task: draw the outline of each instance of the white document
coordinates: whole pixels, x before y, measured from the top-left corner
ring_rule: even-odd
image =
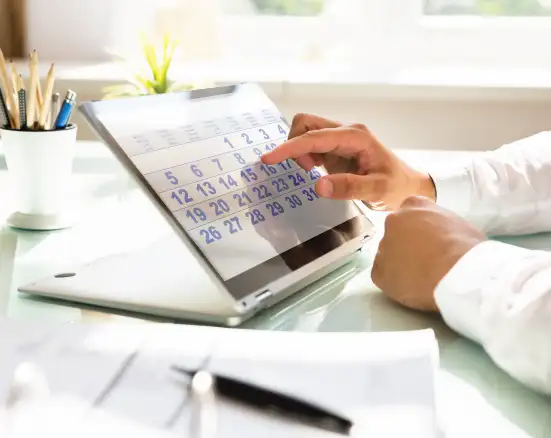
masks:
[[[42,370],[50,388],[50,397],[25,410],[35,413],[33,424],[38,428],[42,417],[56,438],[63,438],[68,424],[68,408],[76,413],[70,418],[79,418],[79,436],[88,422],[93,421],[95,433],[103,425],[110,430],[126,430],[137,436],[188,436],[190,412],[187,379],[171,370],[172,365],[194,368],[208,360],[208,368],[211,372],[239,378],[315,401],[348,417],[358,426],[352,436],[429,438],[437,435],[435,400],[435,381],[438,364],[438,347],[432,331],[377,333],[313,333],[279,332],[187,326],[142,324],[68,325],[60,326],[3,321],[0,326],[0,399],[5,400],[10,387],[10,380],[17,364],[30,361]],[[217,402],[217,438],[249,437],[327,437],[338,436],[229,403],[219,398]],[[22,407],[16,418],[26,418]],[[3,405],[2,418],[10,418]]]

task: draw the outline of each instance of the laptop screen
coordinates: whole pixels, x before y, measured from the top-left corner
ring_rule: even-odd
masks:
[[[321,199],[314,190],[315,182],[325,173],[321,167],[306,171],[291,159],[271,167],[260,162],[260,156],[285,141],[289,131],[289,125],[270,99],[253,83],[232,86],[132,98],[85,103],[79,108],[115,154],[153,197],[173,222],[195,246],[234,297],[239,299],[340,247],[350,240],[370,234],[370,223],[354,202]]]

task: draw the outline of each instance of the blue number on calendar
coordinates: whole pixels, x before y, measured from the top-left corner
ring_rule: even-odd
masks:
[[[295,187],[305,183],[305,181],[303,177],[301,176],[299,172],[297,172],[296,175],[289,174],[288,177],[288,179],[290,179],[294,185]]]
[[[310,170],[309,173],[310,178],[312,181],[317,179],[321,177],[321,175],[318,169],[314,168]]]
[[[201,229],[199,233],[204,236],[205,236],[206,243],[209,244],[213,243],[217,240],[220,240],[222,237],[220,232],[216,230],[215,226],[211,226],[206,229]]]
[[[186,217],[190,218],[193,222],[197,224],[200,221],[206,221],[207,217],[203,210],[197,207],[190,210],[189,209],[186,213]]]
[[[258,177],[254,171],[250,168],[245,168],[247,169],[242,170],[240,174],[242,178],[246,180],[249,184],[249,182],[258,180]]]
[[[263,135],[264,139],[269,140],[270,138],[268,134],[267,134],[265,130],[260,128],[259,131],[262,135]]]
[[[254,209],[254,210],[247,212],[246,212],[245,216],[251,218],[251,223],[252,225],[256,225],[261,222],[262,222],[266,219],[258,209]]]
[[[225,179],[224,176],[221,176],[218,181],[221,184],[227,189],[229,190],[231,185],[236,187],[239,185],[231,175],[227,175]]]
[[[286,131],[280,126],[282,125],[278,125],[278,130],[281,135],[286,135]]]
[[[242,164],[246,164],[246,162],[243,158],[240,153],[234,153],[234,156],[239,163]]]
[[[270,151],[276,148],[276,144],[274,143],[269,144],[271,145],[266,145],[266,148],[265,146],[266,151]]]
[[[205,182],[197,184],[196,189],[200,192],[205,196],[209,196],[209,194],[213,195],[216,194],[216,190],[209,182],[205,181]],[[208,189],[208,194],[207,192]]]
[[[251,188],[253,189],[251,190],[256,193],[259,199],[260,200],[265,199],[271,196],[272,196],[272,194],[265,185],[259,185],[261,186]]]
[[[178,184],[178,180],[172,173],[172,171],[167,171],[164,173],[167,178],[171,183],[171,184],[176,185]]]
[[[243,133],[242,132],[241,137],[244,138],[247,144],[253,144],[253,143],[252,139],[251,141],[249,135],[245,133]]]
[[[288,163],[288,159],[287,161],[278,163],[278,167],[279,165],[283,170],[284,171],[290,170],[291,169],[291,165]]]
[[[202,171],[197,167],[198,166],[194,164],[190,166],[190,168],[194,174],[198,177],[202,177],[203,175]]]
[[[216,163],[219,170],[222,171],[223,171],[223,168],[221,164],[219,159],[217,158],[213,158],[211,161],[214,163]]]
[[[230,211],[230,209],[225,200],[219,199],[219,200],[208,203],[210,207],[214,208],[216,216],[217,215],[223,215],[226,211],[226,213]]]
[[[259,157],[260,157],[264,154],[263,153],[259,148],[254,148],[253,150],[255,154]]]
[[[243,191],[241,194],[236,194],[238,193],[233,194],[233,199],[235,199],[238,201],[238,205],[241,207],[245,207],[249,204],[253,204],[251,199],[246,192]],[[249,203],[245,203],[246,200]]]
[[[285,199],[289,204],[290,207],[294,209],[295,208],[302,205],[302,201],[300,199],[297,195],[294,194],[286,197],[285,198]]]
[[[228,227],[231,234],[237,233],[238,231],[242,230],[242,227],[237,217],[233,217],[229,219],[224,221],[223,224]]]
[[[233,144],[232,144],[228,138],[224,137],[224,143],[228,145],[232,148],[234,148]]]
[[[193,202],[193,199],[188,193],[185,189],[179,189],[177,193],[176,192],[172,192],[171,198],[175,200],[181,205],[185,204],[183,203],[188,203]],[[183,196],[183,202],[181,198],[181,197]]]
[[[272,184],[276,189],[278,193],[281,193],[289,189],[289,187],[288,185],[283,178],[277,178],[279,179],[275,179],[271,182]]]
[[[284,209],[282,205],[278,202],[272,202],[274,203],[270,203],[266,204],[266,208],[269,210],[273,217],[279,216],[279,215],[284,213]]]
[[[308,201],[315,201],[313,200],[319,198],[319,197],[315,191],[311,186],[309,189],[306,189],[302,190],[302,193],[306,196]]]
[[[260,166],[260,170],[261,170],[268,176],[270,176],[277,173],[277,169],[275,167],[268,165],[263,164]]]

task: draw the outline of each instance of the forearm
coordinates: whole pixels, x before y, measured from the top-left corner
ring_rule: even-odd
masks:
[[[463,257],[442,280],[435,291],[436,302],[447,324],[461,334],[481,344],[499,367],[521,382],[538,391],[551,394],[551,254],[543,251],[532,251],[497,242],[488,241],[477,246]]]
[[[435,183],[437,203],[459,214],[487,233],[495,235],[505,235],[526,234],[538,232],[551,231],[551,132],[545,132],[520,141],[506,145],[495,151],[489,152],[475,158],[465,167],[451,171],[444,170],[430,173]]]

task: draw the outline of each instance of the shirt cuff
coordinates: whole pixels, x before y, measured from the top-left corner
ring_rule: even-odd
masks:
[[[434,182],[436,194],[436,203],[444,208],[453,212],[462,217],[466,218],[470,211],[472,192],[472,182],[467,166],[455,169],[440,169],[430,172],[430,176]]]
[[[436,303],[446,324],[459,333],[480,344],[482,343],[482,325],[483,317],[482,313],[483,291],[487,289],[490,284],[503,278],[503,274],[510,268],[510,264],[527,256],[527,249],[500,242],[488,240],[477,245],[461,258],[440,282],[435,290],[435,297]]]

